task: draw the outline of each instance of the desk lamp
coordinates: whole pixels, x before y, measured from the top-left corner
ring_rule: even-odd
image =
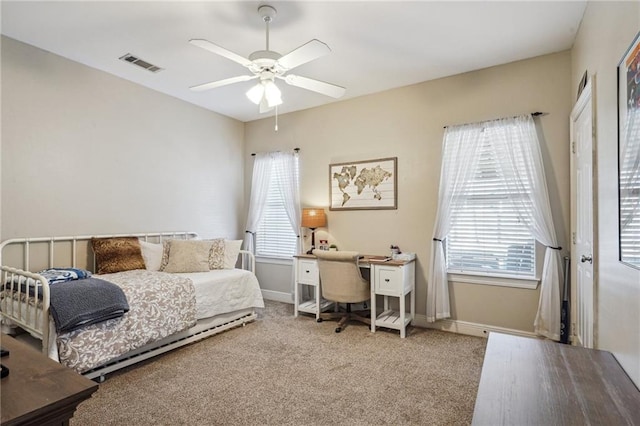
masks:
[[[311,247],[307,254],[311,254],[315,247],[315,229],[319,227],[325,227],[327,222],[325,212],[323,209],[309,208],[304,208],[302,212],[302,217],[301,226],[311,229],[312,233]]]

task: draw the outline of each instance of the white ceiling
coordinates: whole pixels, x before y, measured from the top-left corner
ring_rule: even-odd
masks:
[[[330,54],[296,68],[295,74],[329,82],[346,87],[345,99],[568,49],[572,46],[587,1],[513,1],[509,2],[465,1],[366,1],[344,2],[293,1],[177,2],[149,1],[125,2],[74,1],[17,2],[1,1],[1,33],[10,37],[241,121],[249,121],[266,117],[243,95],[256,81],[244,82],[200,93],[189,91],[189,86],[248,73],[241,65],[189,44],[188,39],[204,38],[243,56],[265,48],[265,26],[257,11],[258,4],[272,4],[278,12],[270,32],[270,49],[284,54],[315,38],[327,43],[332,50]],[[337,100],[281,83],[284,104],[278,109],[280,114],[326,104]],[[155,74],[119,60],[127,52],[165,69]]]

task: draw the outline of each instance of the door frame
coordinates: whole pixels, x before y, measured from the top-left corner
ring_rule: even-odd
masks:
[[[587,105],[591,103],[592,137],[592,219],[593,245],[592,249],[593,265],[593,347],[598,348],[598,295],[599,257],[598,230],[598,193],[597,178],[598,174],[596,116],[596,75],[592,75],[572,109],[570,116],[570,189],[571,219],[571,250],[570,299],[570,343],[575,346],[577,342],[576,329],[576,321],[577,303],[576,299],[577,291],[577,264],[579,260],[576,245],[577,203],[575,154],[574,131],[574,124],[575,120]]]

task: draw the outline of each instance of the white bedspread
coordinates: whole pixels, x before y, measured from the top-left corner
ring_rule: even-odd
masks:
[[[239,269],[222,269],[205,272],[187,273],[179,273],[175,274],[192,280],[195,288],[196,298],[196,318],[200,319],[248,308],[264,308],[264,303],[258,281],[254,274],[248,271]]]

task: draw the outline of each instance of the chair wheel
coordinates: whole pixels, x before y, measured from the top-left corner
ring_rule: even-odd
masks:
[[[342,330],[342,328],[341,327],[337,327],[335,330],[336,333],[340,333]]]
[[[316,322],[319,323],[323,322],[323,319],[322,318],[318,318],[317,317]]]

